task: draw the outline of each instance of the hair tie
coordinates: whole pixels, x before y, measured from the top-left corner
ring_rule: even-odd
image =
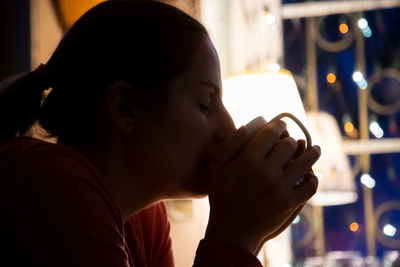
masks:
[[[39,79],[41,86],[41,88],[43,91],[49,88],[50,86],[50,79],[49,79],[46,65],[41,63],[37,68],[33,71],[34,73]]]

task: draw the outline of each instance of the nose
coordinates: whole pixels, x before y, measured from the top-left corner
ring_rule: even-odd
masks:
[[[219,116],[219,120],[218,130],[216,134],[216,140],[218,143],[221,142],[231,135],[236,131],[236,127],[235,126],[232,118],[224,106],[222,104],[221,111]]]

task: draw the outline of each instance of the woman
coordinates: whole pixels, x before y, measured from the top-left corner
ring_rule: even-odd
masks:
[[[156,202],[169,198],[196,197],[208,194],[210,201],[210,218],[206,233],[197,250],[194,266],[261,266],[255,256],[262,245],[285,229],[316,190],[318,181],[309,171],[321,153],[318,145],[305,151],[303,142],[287,136],[285,124],[280,120],[263,126],[253,134],[245,126],[236,130],[221,100],[221,79],[217,54],[203,26],[176,8],[153,1],[116,0],[103,3],[89,11],[68,31],[47,63],[34,71],[4,81],[1,85],[0,98],[1,134],[0,155],[1,206],[4,218],[1,223],[1,241],[2,261],[11,262],[10,266],[174,266],[164,205]],[[58,144],[52,144],[39,140],[22,136],[36,120],[49,134],[58,138]],[[51,87],[51,91],[42,102],[44,90]],[[305,177],[303,185],[295,186],[297,179]]]

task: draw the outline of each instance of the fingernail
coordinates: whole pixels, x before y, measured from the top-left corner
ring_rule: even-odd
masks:
[[[320,155],[321,153],[321,147],[319,145],[315,145],[314,147],[319,153]]]

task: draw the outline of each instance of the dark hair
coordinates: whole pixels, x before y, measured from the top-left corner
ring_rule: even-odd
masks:
[[[144,96],[152,97],[154,103],[161,101],[167,84],[179,73],[191,64],[192,56],[197,45],[208,36],[206,29],[197,21],[175,7],[154,1],[114,0],[104,2],[91,9],[80,18],[63,37],[55,51],[45,66],[41,66],[38,70],[5,80],[0,85],[0,142],[4,141],[24,132],[39,118],[39,122],[52,136],[77,137],[86,132],[90,132],[95,115],[96,105],[110,84],[117,80],[124,80],[130,84]],[[43,90],[49,87],[53,88],[41,106]]]

